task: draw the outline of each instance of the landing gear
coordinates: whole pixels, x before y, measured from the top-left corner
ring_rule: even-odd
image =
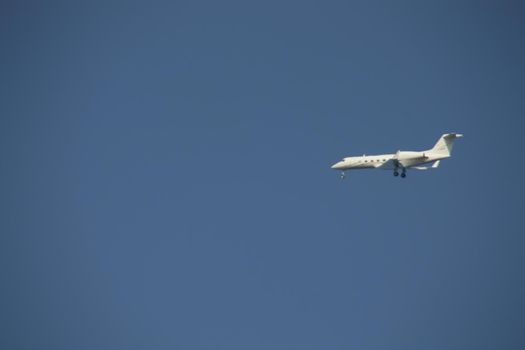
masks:
[[[406,169],[397,159],[397,153],[396,156],[393,161],[394,167],[393,171],[394,169],[393,175],[396,177],[400,175],[399,173],[399,169],[401,169],[401,177],[404,178],[406,177]]]
[[[344,180],[345,179],[345,175],[346,176],[344,171],[342,171],[340,176],[341,180]]]
[[[395,169],[394,170],[393,175],[396,177],[400,175],[401,175],[401,179],[406,177],[406,169],[404,168],[402,168],[402,170],[401,174],[399,172],[397,168]]]

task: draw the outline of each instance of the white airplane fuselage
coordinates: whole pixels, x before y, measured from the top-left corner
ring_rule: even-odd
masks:
[[[383,154],[381,155],[376,155],[347,157],[333,165],[331,168],[339,170],[360,169],[373,169],[380,168],[384,170],[390,170],[395,169],[393,165],[384,168],[388,161],[396,159],[394,154]],[[451,157],[449,156],[428,156],[422,159],[409,159],[399,160],[400,165],[399,168],[403,167],[407,168],[408,167],[423,165],[431,163],[435,161]]]
[[[393,154],[368,155],[347,157],[331,166],[331,168],[342,171],[342,177],[344,177],[344,171],[358,169],[372,169],[393,170],[395,176],[399,175],[400,170],[402,178],[406,176],[406,170],[410,168],[418,170],[425,170],[439,167],[439,161],[450,157],[454,141],[458,138],[464,135],[452,133],[450,134],[445,134],[441,137],[433,148],[425,151],[399,151]],[[425,166],[432,163],[434,164],[430,167]]]

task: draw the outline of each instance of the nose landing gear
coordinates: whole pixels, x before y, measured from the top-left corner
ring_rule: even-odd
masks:
[[[344,180],[346,176],[345,172],[343,171],[342,171],[340,176],[341,180]]]

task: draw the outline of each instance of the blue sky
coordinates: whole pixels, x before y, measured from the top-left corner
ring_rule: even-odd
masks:
[[[522,226],[524,167],[520,155],[523,148],[525,59],[523,5],[516,1],[274,1],[3,2],[0,6],[0,137],[1,181],[0,262],[1,349],[439,349],[524,349],[525,281]],[[436,172],[410,172],[404,181],[388,172],[352,172],[344,182],[328,167],[344,156],[427,149],[446,131],[466,134]]]

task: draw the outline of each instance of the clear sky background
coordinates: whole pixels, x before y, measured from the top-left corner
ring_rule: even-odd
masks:
[[[477,349],[525,349],[524,205],[525,7],[518,1],[105,1],[1,1],[0,15],[0,349],[303,349]],[[404,180],[382,171],[351,172],[344,182],[329,166],[344,156],[427,149],[445,132],[463,132],[451,159],[442,162],[437,171],[410,172]]]

